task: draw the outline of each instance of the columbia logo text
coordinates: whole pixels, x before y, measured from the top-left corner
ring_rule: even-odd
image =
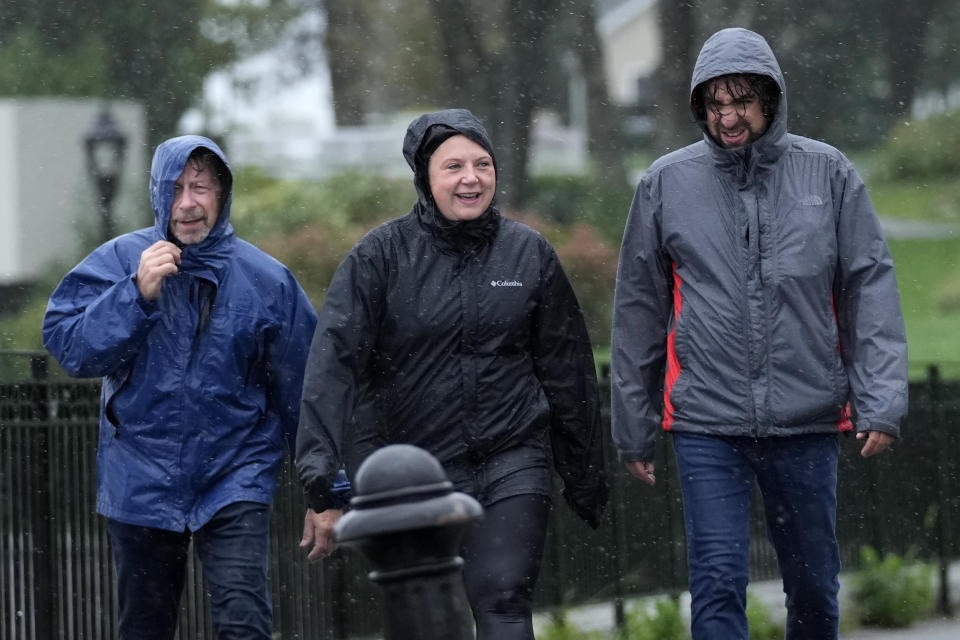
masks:
[[[492,280],[490,284],[493,287],[522,287],[523,283],[521,281],[513,280]]]

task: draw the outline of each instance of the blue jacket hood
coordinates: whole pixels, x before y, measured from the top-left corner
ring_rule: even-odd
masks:
[[[214,152],[225,165],[230,176],[229,184],[222,186],[228,191],[217,220],[208,237],[198,245],[185,248],[191,253],[195,252],[200,256],[210,253],[225,239],[233,236],[234,231],[229,219],[232,201],[232,170],[223,151],[215,142],[206,137],[195,135],[184,135],[167,140],[158,146],[153,157],[150,179],[150,198],[155,217],[154,227],[157,238],[167,240],[171,209],[174,198],[174,184],[181,174],[191,153],[198,148],[205,148]]]

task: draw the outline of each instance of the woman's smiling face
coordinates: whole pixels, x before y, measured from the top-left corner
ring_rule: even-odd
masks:
[[[485,148],[464,136],[459,134],[450,137],[438,146],[429,159],[428,176],[432,196],[441,214],[450,221],[464,221],[478,218],[486,211],[493,199],[496,188],[496,174],[492,158]]]

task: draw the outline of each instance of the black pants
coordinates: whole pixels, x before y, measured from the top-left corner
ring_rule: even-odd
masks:
[[[467,532],[461,551],[464,562],[464,577],[468,599],[476,622],[478,640],[533,640],[532,615],[534,589],[539,575],[550,508],[550,497],[537,494],[522,494],[503,499],[485,507],[484,518]]]

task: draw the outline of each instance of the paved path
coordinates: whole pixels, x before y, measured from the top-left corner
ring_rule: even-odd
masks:
[[[886,239],[939,238],[955,237],[960,235],[960,224],[945,222],[937,222],[918,220],[910,220],[891,218],[881,218],[881,224]]]
[[[943,619],[919,622],[906,629],[897,630],[875,629],[861,629],[854,632],[839,635],[841,640],[960,640],[960,617],[955,617],[951,619]]]
[[[949,572],[950,589],[955,613],[951,619],[936,619],[919,622],[906,629],[886,629],[864,628],[840,634],[840,640],[960,640],[960,561],[951,564]],[[614,624],[614,608],[609,602],[572,608],[565,611],[567,622],[584,631],[612,631]],[[769,608],[773,617],[782,622],[785,616],[782,587],[779,580],[752,582],[749,588],[750,595],[759,599]],[[537,632],[551,621],[544,614],[534,614],[534,627]],[[847,602],[848,576],[841,573],[841,603]],[[689,594],[683,593],[680,597],[680,607],[683,612],[689,612]],[[640,598],[627,603],[628,607],[647,598]]]
[[[947,619],[937,619],[918,622],[906,629],[861,628],[853,631],[840,634],[839,640],[960,640],[960,615]],[[585,631],[612,630],[613,620],[612,607],[604,606],[583,607],[568,613],[568,622]],[[537,615],[535,619],[535,629],[539,630],[549,622],[545,617]],[[685,601],[682,605],[690,606]]]

